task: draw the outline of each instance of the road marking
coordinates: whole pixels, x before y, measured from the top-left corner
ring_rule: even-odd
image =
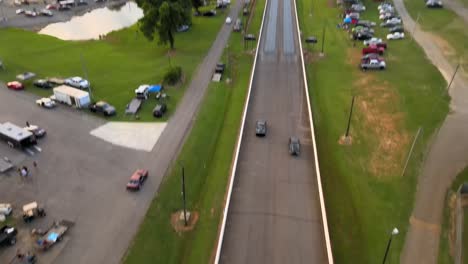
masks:
[[[41,148],[37,146],[33,146],[33,148],[37,150],[38,152],[42,152],[42,149]]]

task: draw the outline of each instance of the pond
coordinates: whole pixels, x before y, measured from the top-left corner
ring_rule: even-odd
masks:
[[[100,35],[104,35],[112,31],[131,26],[143,17],[143,11],[133,2],[128,2],[116,9],[107,7],[96,9],[89,12],[82,16],[73,17],[70,21],[66,22],[56,23],[50,24],[38,32],[40,34],[50,35],[65,40],[81,40],[98,39]]]

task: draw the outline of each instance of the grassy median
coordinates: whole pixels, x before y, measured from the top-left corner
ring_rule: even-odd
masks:
[[[319,158],[323,180],[329,225],[335,263],[377,263],[382,260],[390,230],[396,226],[401,232],[394,240],[386,263],[399,263],[400,253],[408,226],[409,217],[413,206],[416,181],[431,136],[447,115],[449,99],[445,91],[446,84],[440,73],[426,58],[421,48],[409,39],[389,42],[385,57],[387,64],[387,70],[362,72],[359,68],[362,42],[353,43],[346,31],[337,27],[341,13],[332,0],[308,1],[298,0],[298,10],[303,36],[318,36],[319,42],[316,46],[306,46],[307,73],[315,121]],[[350,145],[344,145],[340,138],[345,133],[352,96],[356,96],[350,132],[352,140]],[[408,152],[419,126],[424,130],[417,141],[405,175],[401,176]],[[378,22],[377,3],[365,1],[367,11],[362,14],[364,18]],[[376,26],[376,36],[385,38],[387,30]],[[324,56],[319,57],[324,27],[325,31]]]
[[[253,53],[244,51],[242,37],[240,33],[233,32],[229,42],[229,49],[225,50],[223,57],[224,62],[231,61],[231,68],[226,68],[226,75],[223,80],[230,76],[232,80],[231,84],[224,83],[211,83],[198,114],[193,128],[178,158],[183,163],[185,168],[188,206],[189,210],[198,212],[200,218],[193,231],[176,233],[170,225],[170,215],[181,208],[182,204],[180,193],[181,180],[180,176],[181,170],[178,164],[174,166],[161,185],[159,193],[152,203],[145,219],[124,261],[126,263],[209,263],[213,257],[225,196],[226,188],[241,120],[242,111],[244,106],[253,59]],[[257,0],[253,19],[247,32],[258,32],[265,0]]]
[[[418,23],[419,23],[424,31],[433,33],[433,37],[435,42],[453,65],[460,64],[465,71],[468,71],[468,47],[467,43],[468,35],[468,26],[463,19],[459,17],[456,13],[447,8],[439,9],[432,9],[426,8],[424,1],[420,0],[413,1],[411,0],[405,0],[404,2],[407,9],[413,19],[415,20],[419,17]],[[453,0],[457,2],[462,0]]]
[[[92,85],[91,92],[94,100],[106,100],[117,108],[118,115],[112,120],[134,120],[124,114],[125,107],[135,95],[134,90],[141,84],[154,84],[161,83],[164,74],[169,65],[181,66],[184,74],[184,84],[169,88],[165,90],[170,97],[168,101],[168,114],[163,120],[167,119],[174,110],[192,76],[195,69],[208,51],[224,21],[224,15],[220,15],[210,18],[202,17],[194,17],[191,29],[187,32],[176,34],[175,49],[169,59],[167,46],[157,46],[157,40],[150,42],[139,31],[136,25],[126,29],[110,33],[102,40],[80,41],[65,41],[52,37],[18,29],[0,29],[0,58],[6,67],[5,71],[0,70],[0,81],[7,82],[15,79],[15,75],[28,71],[34,72],[40,77],[61,77],[80,76],[85,77],[84,68],[87,69],[88,77]],[[156,100],[149,100],[144,103],[139,113],[140,121],[154,121],[151,112],[156,104]],[[52,95],[52,91],[39,89],[32,85],[32,81],[27,81],[25,90],[44,96]]]

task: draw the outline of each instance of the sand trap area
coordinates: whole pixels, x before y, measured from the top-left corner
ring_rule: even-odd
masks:
[[[162,132],[166,126],[166,123],[141,123],[119,122],[110,122],[91,131],[90,134],[113,144],[133,149],[150,152],[153,148]]]

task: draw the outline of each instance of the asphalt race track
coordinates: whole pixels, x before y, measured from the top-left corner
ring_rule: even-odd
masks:
[[[220,263],[327,263],[327,258],[315,171],[314,158],[300,56],[293,1],[289,0],[270,0],[267,8],[257,64],[241,148],[220,258]],[[301,154],[297,157],[291,156],[288,151],[288,140],[290,136],[298,136],[301,141]],[[269,124],[266,138],[255,137],[255,121],[259,119],[266,119]]]

